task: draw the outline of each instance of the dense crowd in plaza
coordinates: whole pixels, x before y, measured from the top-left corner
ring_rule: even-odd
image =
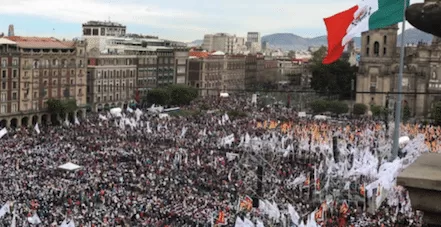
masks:
[[[383,124],[368,119],[320,120],[297,117],[297,113],[286,108],[255,107],[248,97],[198,99],[191,105],[182,108],[182,112],[197,110],[202,105],[209,108],[197,114],[162,116],[148,114],[148,110],[123,111],[123,117],[115,117],[108,113],[90,114],[70,125],[50,126],[39,125],[40,134],[33,128],[22,128],[8,131],[0,140],[0,206],[5,205],[0,212],[0,226],[10,226],[13,221],[18,226],[58,226],[210,226],[223,224],[229,226],[422,226],[420,212],[412,211],[407,192],[393,184],[394,175],[384,175],[392,169],[396,172],[422,152],[437,151],[437,128],[419,125],[403,125],[402,133],[412,139],[403,150],[408,155],[393,162],[387,162],[391,142]],[[57,167],[69,162],[82,166],[79,170],[67,171]],[[339,153],[334,155],[331,138],[338,136]],[[230,109],[248,114],[237,118],[226,114]],[[257,186],[259,166],[262,167],[262,193]],[[257,207],[252,206],[252,199],[259,201]]]

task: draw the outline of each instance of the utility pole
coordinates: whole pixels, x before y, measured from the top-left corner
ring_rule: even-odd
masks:
[[[351,97],[352,104],[351,107],[351,115],[353,112],[353,110],[355,103],[354,93],[355,89],[355,80],[353,79],[351,79],[351,95],[350,93]]]

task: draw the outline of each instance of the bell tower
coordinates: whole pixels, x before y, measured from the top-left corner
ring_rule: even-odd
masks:
[[[393,25],[388,27],[380,29],[373,30],[362,33],[361,42],[361,58],[367,57],[368,58],[372,57],[377,58],[392,58],[395,56],[397,44],[397,35],[398,25]]]

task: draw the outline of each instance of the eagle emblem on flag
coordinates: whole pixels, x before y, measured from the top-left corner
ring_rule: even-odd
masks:
[[[351,25],[355,26],[361,22],[362,20],[371,15],[371,13],[372,7],[366,5],[361,8],[362,9],[357,10],[354,16],[354,19]]]

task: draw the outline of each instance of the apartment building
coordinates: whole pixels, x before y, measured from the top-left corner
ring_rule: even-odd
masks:
[[[214,96],[223,91],[242,89],[244,88],[245,70],[245,56],[237,55],[225,55],[225,53],[219,51],[212,53],[201,51],[193,51],[189,53],[190,57],[189,62],[188,85],[201,89],[200,95],[205,96]]]
[[[135,95],[118,96],[120,99],[125,96],[126,100],[118,100],[118,102],[109,102],[109,95],[105,96],[107,101],[103,100],[104,96],[100,95],[100,101],[98,102],[97,98],[93,99],[95,108],[92,110],[97,110],[120,103],[123,105],[135,101],[139,102],[141,97],[145,95],[149,90],[158,86],[164,86],[175,83],[186,84],[188,70],[187,69],[188,50],[185,44],[168,40],[160,39],[158,37],[142,35],[130,34],[126,33],[126,27],[119,23],[101,22],[95,21],[83,24],[83,30],[91,29],[104,30],[104,34],[100,39],[100,44],[96,46],[96,41],[99,37],[84,35],[83,38],[88,42],[94,43],[89,49],[91,53],[94,53],[94,59],[90,60],[99,59],[101,54],[105,58],[112,56],[129,59],[135,56],[135,60],[132,64],[136,66],[136,72],[134,85]],[[96,67],[91,65],[89,82],[103,80],[96,77],[98,73],[91,73],[96,71]],[[120,64],[112,66],[116,71],[127,70],[127,65],[122,65],[121,69],[117,69]],[[107,30],[113,28],[117,30],[112,33],[108,33]],[[97,94],[89,94],[90,100]],[[115,100],[116,94],[113,94],[111,99]],[[95,88],[94,92],[97,92]]]
[[[122,25],[123,24],[107,21],[88,21],[82,25],[83,33],[83,38],[87,40],[88,43],[87,48],[87,52],[95,48],[99,49],[101,51],[105,50],[108,44],[108,40],[114,37],[118,37],[126,35],[126,26]]]
[[[262,50],[262,44],[261,37],[259,32],[248,32],[247,37],[246,46],[248,50],[251,54],[255,54],[261,52]]]
[[[115,54],[104,54],[90,51],[89,56],[87,70],[87,101],[90,106],[91,110],[95,112],[103,110],[107,110],[114,107],[119,107],[124,108],[133,103],[139,94],[136,87],[138,66],[137,65],[138,60],[136,55]]]
[[[1,76],[0,99],[1,102],[0,107],[0,127],[5,127],[9,126],[12,119],[16,122],[19,118],[21,114],[18,109],[19,103],[19,96],[18,98],[19,90],[19,59],[20,57],[18,48],[16,43],[4,38],[0,38],[0,68]]]
[[[251,55],[251,54],[246,56],[245,71],[245,87],[248,89],[253,89],[258,83],[257,79],[263,77],[263,75],[265,67],[265,57],[262,55]]]
[[[215,34],[208,34],[204,36],[204,40],[202,46],[203,49],[210,52],[215,51],[219,51],[223,52],[227,54],[237,54],[242,53],[247,50],[246,49],[245,42],[245,38],[241,37],[237,37],[236,35],[232,35],[225,33],[219,33]]]
[[[7,62],[10,66],[7,71],[10,77],[6,84],[5,92],[9,101],[6,108],[13,115],[6,123],[7,126],[26,126],[40,122],[48,122],[57,119],[50,116],[46,111],[47,106],[46,101],[50,99],[64,100],[69,99],[75,99],[78,107],[86,107],[86,71],[87,67],[86,62],[86,43],[80,40],[76,41],[61,41],[54,38],[28,37],[13,36],[5,38],[15,43],[18,54],[8,59]],[[68,113],[83,116],[84,110],[80,109],[73,113]]]

